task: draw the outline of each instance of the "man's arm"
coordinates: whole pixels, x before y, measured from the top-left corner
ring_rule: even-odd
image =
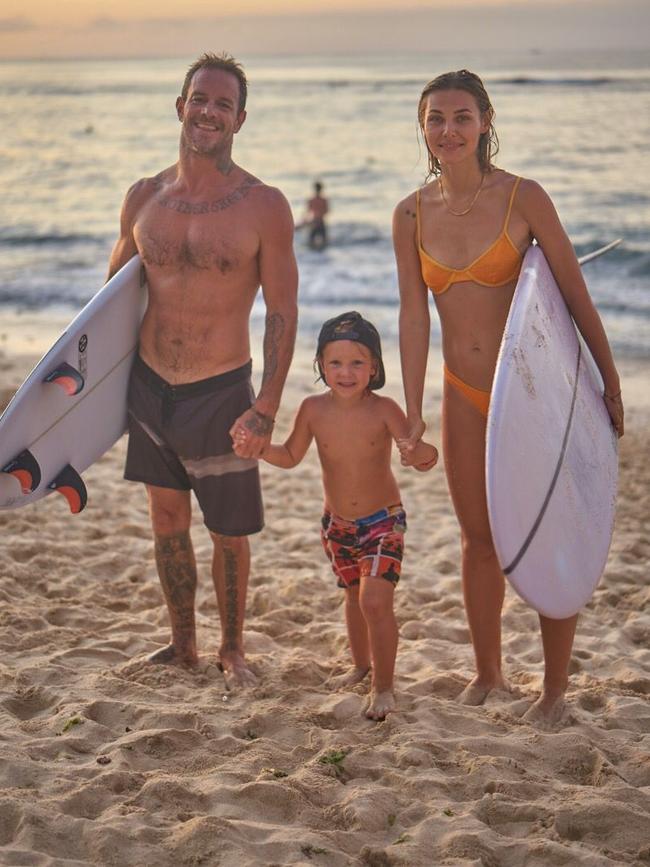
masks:
[[[239,426],[244,425],[247,435],[245,445],[239,447],[241,456],[258,458],[270,440],[273,424],[293,354],[297,324],[297,301],[298,273],[293,248],[293,221],[288,203],[278,190],[268,189],[265,194],[267,198],[264,207],[259,256],[261,285],[266,307],[266,316],[263,348],[264,364],[261,386],[253,407],[238,419],[231,430],[233,439]]]
[[[107,280],[113,276],[138,252],[133,233],[134,226],[137,215],[148,195],[148,184],[146,178],[135,183],[126,194],[122,207],[120,219],[120,231],[119,236],[113,248],[109,261]]]

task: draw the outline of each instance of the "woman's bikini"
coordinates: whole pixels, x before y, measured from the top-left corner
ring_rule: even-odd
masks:
[[[514,200],[521,178],[517,177],[514,183],[501,233],[489,247],[467,267],[463,269],[451,268],[432,258],[423,247],[421,241],[420,190],[416,194],[416,215],[417,241],[423,279],[434,295],[439,295],[447,291],[454,282],[471,282],[488,287],[497,287],[512,282],[519,274],[523,257],[513,242],[507,231]],[[444,365],[444,379],[456,389],[487,418],[490,396],[490,392],[471,387]]]

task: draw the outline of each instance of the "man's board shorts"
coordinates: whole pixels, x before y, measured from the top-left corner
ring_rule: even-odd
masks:
[[[205,524],[210,531],[227,536],[243,536],[258,532],[263,528],[263,509],[257,460],[241,458],[234,454],[229,431],[236,419],[252,405],[254,397],[250,379],[251,363],[204,380],[178,385],[170,385],[137,356],[132,369],[127,399],[129,439],[124,478],[149,485],[180,490],[193,490],[201,508]]]
[[[329,559],[339,587],[349,588],[360,583],[361,577],[377,577],[385,579],[395,585],[399,581],[404,547],[404,534],[407,528],[405,511],[400,503],[378,511],[366,517],[354,520],[346,520],[326,511],[322,518],[321,541]]]

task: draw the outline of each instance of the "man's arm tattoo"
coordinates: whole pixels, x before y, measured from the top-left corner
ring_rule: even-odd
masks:
[[[244,422],[244,426],[252,433],[258,436],[266,436],[271,433],[274,425],[274,419],[254,409],[252,411],[252,415],[248,416]]]
[[[279,313],[273,313],[266,316],[263,352],[264,358],[264,368],[261,386],[261,391],[263,391],[265,385],[276,376],[278,367],[279,347],[285,332],[285,321],[283,316]]]

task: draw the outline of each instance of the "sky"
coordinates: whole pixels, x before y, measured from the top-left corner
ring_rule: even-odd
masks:
[[[99,57],[191,57],[205,50],[227,50],[234,54],[292,54],[402,51],[429,52],[460,49],[507,50],[581,49],[648,50],[650,63],[650,0],[421,0],[269,0],[185,0],[184,5],[166,0],[63,0],[0,0],[0,59]]]

